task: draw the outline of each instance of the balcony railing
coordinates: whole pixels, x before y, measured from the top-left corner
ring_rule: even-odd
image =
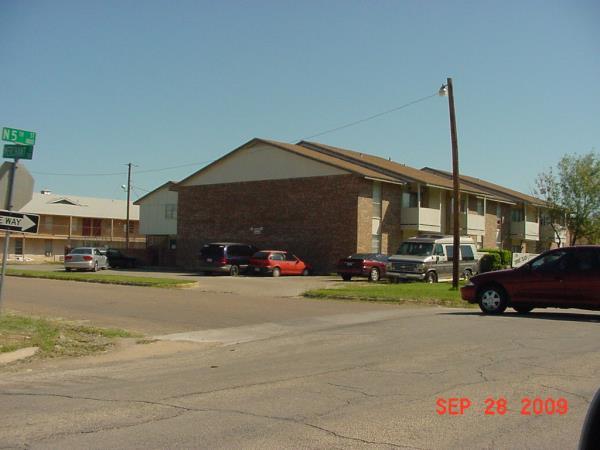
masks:
[[[413,229],[418,231],[441,232],[441,213],[439,209],[412,207],[414,208],[403,208],[401,212],[401,227],[405,229]]]
[[[541,228],[541,235],[544,240],[551,240],[554,242],[558,243],[558,239],[556,233],[551,225],[542,225]],[[566,227],[557,224],[555,227],[561,240],[562,244],[566,244],[567,235],[567,231]]]
[[[483,215],[473,214],[462,214],[460,218],[460,225],[462,229],[466,231],[466,234],[471,235],[485,235],[485,218]]]
[[[511,223],[510,231],[513,238],[537,241],[539,240],[539,232],[540,226],[538,222],[521,221],[517,221]]]

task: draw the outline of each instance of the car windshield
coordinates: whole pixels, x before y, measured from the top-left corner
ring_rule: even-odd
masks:
[[[76,248],[71,251],[71,254],[92,254],[92,249],[90,248]]]
[[[433,249],[433,243],[406,242],[405,242],[398,248],[397,254],[403,255],[422,256],[431,256]]]
[[[202,248],[200,252],[201,256],[206,257],[218,257],[223,255],[224,251],[224,246],[222,245],[207,245]]]
[[[268,252],[257,252],[251,257],[254,259],[264,260],[268,259],[268,257],[270,253]]]
[[[356,253],[349,256],[350,259],[375,259],[373,258],[377,255],[370,253]]]

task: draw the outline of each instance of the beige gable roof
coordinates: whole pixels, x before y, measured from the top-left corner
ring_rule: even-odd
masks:
[[[236,153],[242,150],[258,144],[265,144],[327,165],[353,173],[378,180],[396,183],[403,183],[399,178],[381,173],[380,171],[372,170],[361,165],[324,154],[321,152],[298,145],[263,139],[258,138],[254,138],[241,146],[182,180],[173,189],[179,186],[185,186],[193,178],[230,158],[235,157]]]
[[[98,198],[67,195],[34,193],[32,199],[18,211],[36,214],[80,217],[109,219],[126,219],[127,202],[123,200],[106,199]],[[139,220],[139,206],[130,205],[129,212],[130,220]]]
[[[167,181],[167,182],[161,185],[155,189],[149,192],[132,203],[135,205],[139,205],[154,194],[161,190],[165,188],[169,190],[172,186],[176,184],[176,182],[172,181]]]

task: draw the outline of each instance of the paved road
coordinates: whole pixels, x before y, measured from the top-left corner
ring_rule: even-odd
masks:
[[[259,449],[310,448],[576,448],[586,408],[600,382],[600,351],[598,340],[600,313],[543,311],[524,318],[511,313],[500,317],[482,316],[473,310],[405,307],[212,293],[198,299],[192,290],[178,291],[120,287],[105,292],[106,300],[89,284],[90,298],[81,297],[78,283],[10,279],[9,291],[28,298],[24,303],[11,298],[9,305],[15,309],[34,309],[36,291],[38,306],[57,312],[83,302],[95,304],[93,308],[74,309],[73,316],[93,313],[92,321],[138,323],[158,332],[186,332],[189,342],[163,342],[127,348],[119,352],[86,359],[47,361],[17,366],[0,374],[0,448],[242,448]],[[570,407],[565,415],[521,416],[521,398],[566,398]],[[467,397],[474,405],[462,415],[437,415],[436,401],[452,397]],[[508,402],[508,412],[504,416],[483,414],[486,398],[504,396]],[[179,317],[174,311],[190,316],[199,304],[211,317]],[[162,301],[163,323],[155,316]],[[114,318],[101,309],[113,307]],[[153,307],[139,309],[144,300]],[[53,297],[62,291],[63,302]],[[209,343],[217,338],[225,344]]]
[[[185,331],[240,326],[338,314],[342,312],[356,313],[385,309],[390,306],[353,302],[337,302],[313,300],[299,301],[296,297],[307,289],[339,284],[338,280],[331,277],[292,277],[270,278],[236,277],[193,277],[200,281],[196,288],[170,289],[120,286],[78,282],[7,277],[4,304],[10,310],[26,313],[73,319],[86,319],[99,326],[119,327],[148,334],[164,334]]]

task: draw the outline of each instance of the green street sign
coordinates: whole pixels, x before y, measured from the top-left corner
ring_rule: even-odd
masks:
[[[5,141],[18,143],[26,145],[35,145],[36,133],[34,132],[4,127],[2,130],[2,140]]]
[[[18,145],[4,144],[3,156],[4,158],[25,159],[31,160],[33,152],[33,145]]]

